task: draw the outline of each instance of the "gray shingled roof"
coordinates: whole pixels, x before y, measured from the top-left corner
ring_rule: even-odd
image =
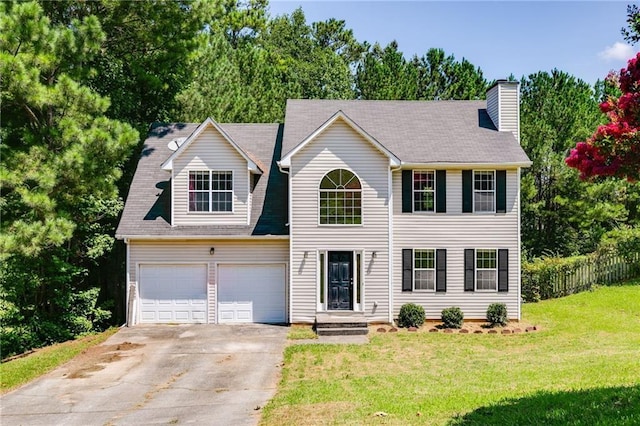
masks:
[[[224,130],[259,166],[263,171],[253,192],[251,222],[249,226],[170,226],[170,173],[160,168],[173,152],[166,145],[173,139],[189,136],[199,124],[154,124],[145,142],[116,235],[120,237],[147,236],[237,236],[288,235],[287,219],[288,205],[287,175],[279,172],[276,163],[281,157],[292,150],[336,113],[340,110],[405,163],[467,163],[472,164],[529,163],[528,158],[511,132],[498,132],[487,114],[485,101],[354,101],[332,100],[289,100],[286,109],[286,126],[275,124],[219,124]]]
[[[392,152],[404,163],[477,163],[481,164],[514,163],[528,163],[529,159],[511,132],[498,132],[486,112],[486,101],[373,101],[351,100],[288,100],[286,111],[286,123],[283,139],[283,156],[287,154],[336,113],[340,110],[356,123],[365,131]]]
[[[170,226],[170,172],[161,169],[161,165],[173,152],[166,145],[173,139],[189,136],[199,125],[191,123],[165,124],[156,123],[152,127],[144,144],[121,219],[116,233],[117,237],[142,236],[232,236],[287,235],[289,230],[286,226],[288,209],[287,196],[287,175],[279,172],[276,163],[281,153],[282,126],[277,124],[219,124],[224,130],[264,171],[254,188],[252,201],[251,224],[247,226]],[[267,195],[273,202],[263,203]]]

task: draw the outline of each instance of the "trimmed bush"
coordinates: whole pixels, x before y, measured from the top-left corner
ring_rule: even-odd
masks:
[[[486,314],[487,321],[489,322],[492,327],[499,326],[504,326],[508,323],[507,309],[505,303],[491,303],[488,308]]]
[[[398,322],[399,327],[419,327],[423,325],[425,321],[425,311],[423,307],[412,303],[405,303],[401,308],[399,313]]]
[[[442,310],[441,314],[441,318],[443,323],[446,328],[453,328],[458,329],[462,327],[464,315],[459,307],[449,307],[451,308],[446,308]]]

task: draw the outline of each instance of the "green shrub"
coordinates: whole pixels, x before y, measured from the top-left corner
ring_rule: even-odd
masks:
[[[399,313],[398,322],[399,327],[419,327],[424,324],[426,316],[425,315],[425,311],[423,307],[412,303],[405,303],[401,308]]]
[[[492,327],[497,326],[504,326],[508,323],[507,309],[505,303],[491,303],[488,308],[486,314],[487,321],[489,322]]]
[[[443,323],[446,328],[454,328],[458,329],[462,327],[464,315],[462,311],[459,307],[449,307],[451,308],[446,308],[442,310],[441,314],[441,318]]]
[[[523,262],[522,267],[521,295],[524,302],[536,302],[540,300],[560,297],[579,292],[591,290],[594,285],[610,284],[640,276],[640,227],[633,228],[622,228],[611,231],[605,234],[596,252],[585,255],[564,258],[550,257],[541,258]]]
[[[632,227],[628,228],[623,228],[615,229],[606,233],[602,239],[598,250],[596,253],[601,255],[612,252],[624,258],[634,269],[636,273],[640,273],[640,227]]]

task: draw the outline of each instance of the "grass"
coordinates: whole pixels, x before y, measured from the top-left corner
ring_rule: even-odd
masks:
[[[61,365],[70,360],[83,351],[93,346],[100,344],[117,331],[117,328],[112,328],[107,331],[39,349],[29,355],[0,364],[0,395],[5,393],[51,371]]]
[[[283,375],[277,395],[264,409],[262,421],[263,425],[306,424],[332,424],[527,425],[625,425],[640,424],[640,279],[620,286],[601,287],[593,291],[523,306],[523,321],[541,326],[542,331],[513,335],[418,333],[399,332],[373,335],[369,345],[293,345],[286,348]]]
[[[317,334],[313,331],[312,326],[300,325],[292,325],[289,330],[287,337],[288,340],[296,340],[313,339],[317,339]]]

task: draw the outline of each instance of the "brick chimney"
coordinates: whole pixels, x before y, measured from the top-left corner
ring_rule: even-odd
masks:
[[[499,80],[488,89],[486,94],[487,104],[487,112],[498,131],[511,131],[519,142],[520,140],[520,109],[519,82],[515,81]]]

